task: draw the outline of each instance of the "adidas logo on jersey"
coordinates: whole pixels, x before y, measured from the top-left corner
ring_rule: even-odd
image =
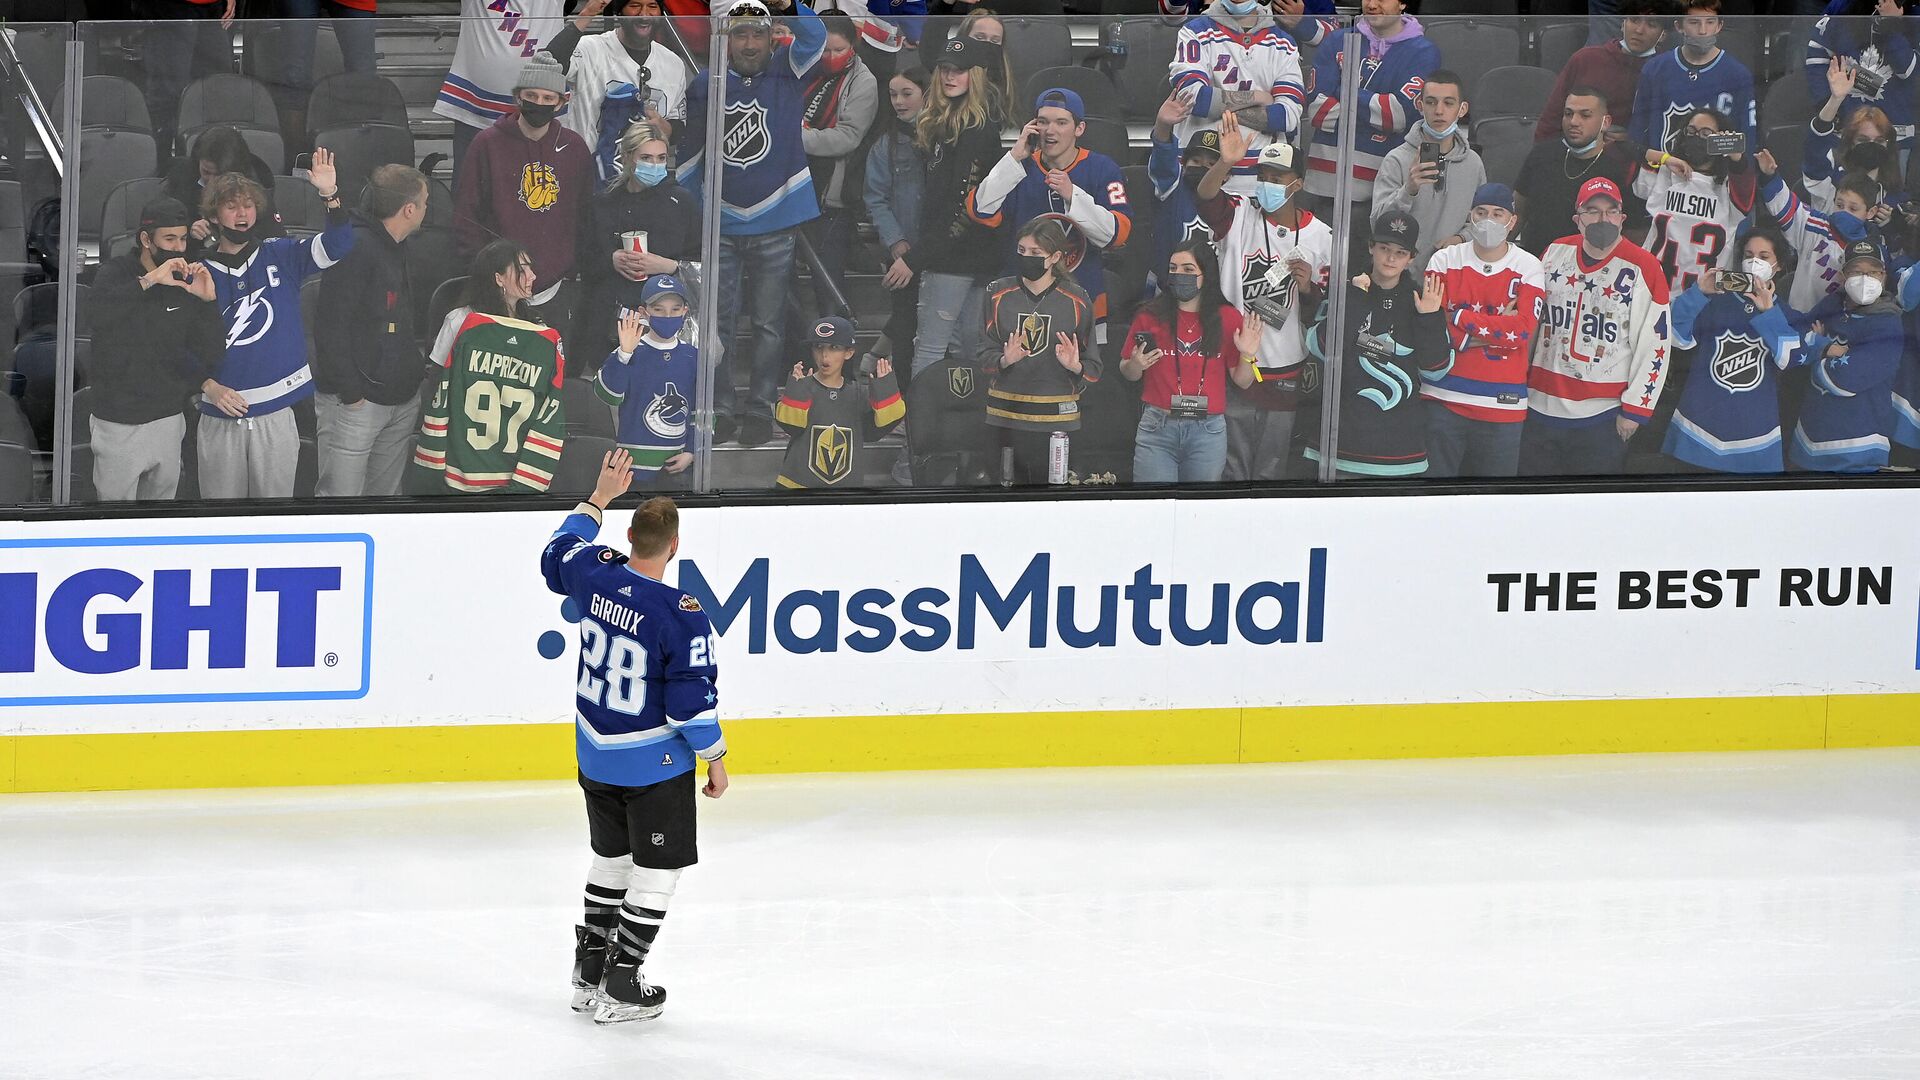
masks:
[[[509,345],[518,344],[517,336],[510,336],[505,343]]]
[[[630,597],[632,594],[632,590],[631,586],[627,586],[618,591],[620,596]]]

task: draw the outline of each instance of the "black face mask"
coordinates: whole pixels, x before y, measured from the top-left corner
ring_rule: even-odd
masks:
[[[1718,159],[1714,156],[1706,139],[1690,132],[1680,134],[1675,140],[1674,153],[1697,171],[1713,171],[1713,166]]]
[[[1023,279],[1029,281],[1037,281],[1048,273],[1047,255],[1029,255],[1023,254],[1017,256],[1018,264],[1018,272]]]
[[[1197,188],[1209,170],[1201,167],[1184,167],[1181,172],[1182,182],[1190,188]]]
[[[1866,171],[1876,170],[1886,165],[1890,158],[1890,151],[1886,145],[1872,141],[1863,141],[1852,146],[1846,153],[1845,164],[1849,170]]]
[[[557,114],[559,106],[551,104],[537,104],[524,100],[517,100],[517,106],[520,115],[527,125],[536,128],[543,127],[551,123]]]
[[[223,224],[219,226],[223,237],[228,243],[237,244],[245,244],[251,242],[256,225],[251,224],[243,228],[228,226]]]
[[[1166,276],[1166,289],[1175,300],[1183,302],[1194,300],[1201,292],[1201,283],[1199,274],[1187,274],[1171,273]]]

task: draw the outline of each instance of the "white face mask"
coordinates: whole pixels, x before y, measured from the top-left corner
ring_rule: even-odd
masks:
[[[1472,243],[1480,248],[1489,250],[1498,248],[1506,242],[1510,234],[1509,225],[1495,219],[1488,218],[1472,222],[1467,227],[1466,232]]]
[[[1883,284],[1879,279],[1865,275],[1855,275],[1847,278],[1845,282],[1845,291],[1849,298],[1859,305],[1870,305],[1882,295]]]
[[[1763,259],[1753,258],[1747,258],[1742,261],[1742,270],[1759,282],[1772,281],[1774,274],[1774,270],[1772,264]]]

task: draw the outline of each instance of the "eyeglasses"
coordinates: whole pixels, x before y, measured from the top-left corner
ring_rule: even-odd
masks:
[[[1624,212],[1617,208],[1584,208],[1576,212],[1576,218],[1585,221],[1598,221],[1624,217]]]

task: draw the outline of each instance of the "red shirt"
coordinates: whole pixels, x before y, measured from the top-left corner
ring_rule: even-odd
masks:
[[[1146,404],[1169,410],[1174,394],[1207,396],[1209,415],[1225,414],[1228,373],[1240,357],[1233,339],[1243,323],[1239,312],[1230,305],[1220,307],[1221,330],[1217,353],[1209,358],[1201,355],[1202,331],[1198,312],[1178,311],[1176,328],[1172,332],[1149,310],[1141,310],[1131,325],[1122,354],[1151,350],[1135,350],[1132,337],[1139,333],[1149,333],[1164,356],[1143,375],[1141,397]]]
[[[1606,95],[1609,112],[1617,125],[1625,127],[1632,115],[1634,97],[1640,73],[1648,59],[1627,53],[1620,38],[1616,38],[1603,44],[1584,47],[1575,53],[1548,96],[1536,125],[1535,141],[1561,138],[1565,101],[1571,90],[1583,86],[1591,86]]]

